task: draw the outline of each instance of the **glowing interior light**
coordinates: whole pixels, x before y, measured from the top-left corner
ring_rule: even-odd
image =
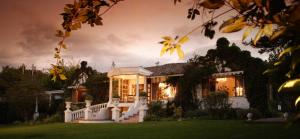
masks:
[[[216,78],[216,81],[219,82],[223,82],[227,81],[227,78]]]
[[[242,96],[243,94],[243,88],[241,87],[236,87],[237,96]]]

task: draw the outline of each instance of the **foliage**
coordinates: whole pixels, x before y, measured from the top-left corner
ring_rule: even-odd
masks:
[[[260,52],[271,52],[270,58],[272,56],[276,62],[274,64],[267,72],[271,73],[279,68],[281,64],[288,63],[288,71],[285,73],[288,78],[281,86],[278,90],[278,92],[290,92],[285,90],[291,88],[298,91],[297,86],[300,86],[295,82],[300,82],[298,79],[299,73],[297,69],[299,68],[299,54],[300,35],[299,37],[300,32],[299,27],[300,19],[299,12],[300,2],[297,0],[288,1],[284,0],[231,0],[194,0],[193,5],[188,11],[188,19],[194,20],[199,15],[211,15],[210,19],[199,26],[198,26],[188,33],[189,34],[201,28],[205,37],[213,38],[215,34],[215,30],[214,28],[218,23],[216,19],[225,15],[230,12],[235,11],[235,15],[226,19],[219,27],[219,31],[225,33],[230,33],[240,31],[245,29],[241,39],[245,44],[253,46],[260,49]],[[300,93],[295,99],[295,106],[300,101]],[[251,34],[255,34],[247,43],[246,40]],[[223,12],[224,7],[229,8],[229,10]],[[219,13],[221,14],[214,14]]]
[[[93,100],[94,99],[93,96],[92,96],[88,94],[86,95],[85,96],[85,100]]]
[[[38,98],[39,108],[39,112],[43,113],[47,113],[48,109],[48,101],[45,100],[43,82],[43,80],[47,79],[47,74],[41,72],[37,70],[32,70],[26,69],[25,65],[23,65],[18,68],[11,67],[7,66],[3,67],[2,71],[0,73],[0,79],[1,83],[0,88],[0,97],[2,98],[0,104],[1,104],[0,115],[0,123],[10,123],[16,121],[16,120],[21,121],[27,121],[31,120],[34,112],[36,98]]]
[[[106,74],[107,73],[95,73],[87,79],[86,83],[83,85],[85,85],[87,89],[87,93],[92,96],[93,96],[94,100],[93,99],[94,103],[103,103],[108,101],[108,93],[107,93],[109,89],[109,83],[108,78]]]
[[[141,91],[143,92],[140,92],[139,96],[142,97],[147,97],[148,96],[147,92]]]
[[[50,73],[53,81],[60,80],[66,80],[67,78],[65,75],[64,62],[61,56],[61,53],[62,49],[67,49],[67,44],[66,46],[65,40],[69,37],[70,37],[72,31],[77,30],[81,28],[82,24],[89,24],[92,28],[96,25],[103,25],[102,20],[102,16],[118,3],[124,0],[108,0],[110,1],[104,0],[74,0],[74,4],[67,4],[65,5],[63,13],[60,14],[63,18],[63,23],[61,24],[63,28],[63,30],[57,30],[56,33],[56,37],[60,38],[58,45],[55,49],[54,57],[56,60],[56,64],[52,64],[52,69],[50,69]]]
[[[114,91],[112,95],[113,98],[120,98],[120,97],[117,91]]]
[[[147,112],[147,116],[148,114],[151,118],[151,116],[154,117],[152,116],[156,117],[160,117],[160,118],[165,116],[165,111],[163,109],[163,102],[159,101],[155,101],[157,102],[151,102],[149,106],[149,108]]]
[[[228,103],[228,94],[224,92],[210,92],[207,97],[206,97],[204,101],[205,101],[205,106],[208,110],[215,109],[227,109],[232,106]]]

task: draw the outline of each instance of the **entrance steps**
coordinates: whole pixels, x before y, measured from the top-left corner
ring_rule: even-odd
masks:
[[[128,116],[130,117],[123,119],[125,120],[120,121],[120,123],[138,123],[139,118],[139,114],[135,114],[132,116]]]

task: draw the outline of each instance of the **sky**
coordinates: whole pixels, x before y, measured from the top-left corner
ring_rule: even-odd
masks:
[[[117,67],[144,66],[154,66],[158,60],[160,64],[184,62],[195,54],[205,55],[208,49],[214,49],[216,41],[219,37],[226,37],[231,42],[238,44],[242,50],[251,50],[252,56],[267,59],[267,54],[261,55],[257,53],[257,49],[254,49],[249,46],[243,46],[241,43],[242,32],[233,33],[229,34],[217,33],[213,40],[203,36],[199,30],[190,35],[190,41],[183,45],[183,49],[185,53],[185,58],[181,61],[176,54],[160,56],[160,52],[162,45],[158,43],[162,40],[161,36],[170,36],[183,35],[202,23],[208,19],[205,17],[197,17],[192,21],[186,18],[187,14],[187,9],[191,7],[191,0],[185,0],[181,3],[174,5],[172,0],[125,0],[114,7],[108,13],[103,16],[103,26],[90,27],[89,25],[84,25],[79,31],[73,31],[71,36],[66,42],[69,48],[61,52],[66,64],[72,65],[77,64],[81,61],[88,61],[88,65],[103,73],[110,70],[113,60]],[[18,66],[24,63],[29,68],[33,63],[39,70],[46,70],[56,61],[53,57],[54,49],[59,41],[59,38],[55,37],[55,30],[61,29],[62,17],[58,14],[62,13],[64,5],[68,3],[73,3],[73,0],[0,0],[1,3],[0,8],[0,66],[10,65],[11,66]],[[221,21],[235,13],[230,13],[217,21]]]

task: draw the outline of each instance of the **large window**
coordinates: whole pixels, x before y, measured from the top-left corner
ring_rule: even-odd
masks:
[[[176,88],[166,84],[167,83],[159,83],[159,93],[160,91],[159,98],[162,99],[167,99],[174,98],[176,93]]]
[[[228,93],[229,97],[237,96],[244,96],[244,89],[243,80],[241,76],[227,76],[223,77],[219,77],[215,79],[216,83],[215,88],[216,91],[226,91]]]

